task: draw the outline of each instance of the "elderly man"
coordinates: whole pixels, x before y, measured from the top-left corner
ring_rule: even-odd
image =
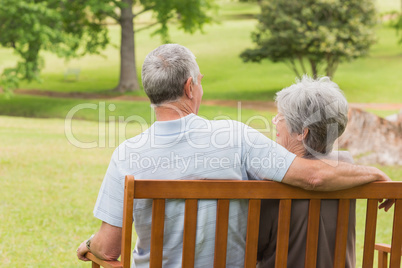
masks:
[[[147,55],[143,65],[142,78],[144,89],[154,107],[157,121],[147,130],[139,135],[122,143],[114,152],[99,193],[93,214],[102,221],[100,229],[95,235],[81,244],[77,250],[77,258],[86,261],[85,254],[90,251],[99,258],[110,260],[117,259],[120,254],[124,183],[125,175],[133,174],[137,179],[198,179],[273,180],[312,190],[334,190],[352,187],[377,180],[390,180],[384,173],[373,167],[354,166],[346,163],[338,163],[336,167],[317,161],[300,158],[253,129],[239,122],[228,120],[210,121],[197,116],[203,93],[201,82],[203,77],[196,62],[195,57],[187,48],[176,44],[168,44],[159,47]],[[195,267],[213,267],[216,201],[205,200],[198,203],[197,232],[195,259]],[[166,211],[163,267],[181,267],[182,238],[184,206],[183,202],[177,200],[166,203]],[[230,207],[227,249],[227,267],[242,267],[245,249],[247,201],[231,201]],[[149,200],[134,200],[134,224],[138,237],[133,254],[133,267],[149,267],[149,262],[151,219],[151,204]]]

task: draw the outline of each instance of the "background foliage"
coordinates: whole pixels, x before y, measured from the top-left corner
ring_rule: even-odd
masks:
[[[105,0],[97,1],[88,0],[82,1],[57,0],[35,1],[31,0],[27,1],[23,0],[0,0],[0,45],[11,48],[20,56],[16,66],[7,68],[3,72],[0,78],[0,85],[6,90],[17,87],[20,80],[39,80],[39,73],[44,64],[44,58],[40,56],[41,51],[48,51],[54,53],[59,56],[69,58],[75,56],[83,55],[87,53],[98,54],[100,50],[104,49],[109,40],[106,34],[107,29],[101,26],[105,16],[101,10],[107,10],[109,6]]]
[[[39,75],[44,63],[44,58],[39,55],[43,51],[48,51],[66,59],[82,56],[86,54],[97,54],[104,49],[109,42],[107,24],[111,19],[121,26],[121,40],[119,45],[121,49],[120,59],[121,63],[119,84],[115,90],[122,92],[140,89],[136,73],[133,19],[145,13],[152,13],[152,20],[143,29],[153,26],[159,26],[153,33],[153,35],[159,34],[165,43],[169,40],[168,21],[176,21],[184,32],[193,33],[197,30],[202,30],[203,25],[212,21],[212,17],[206,13],[215,7],[213,0],[143,0],[139,1],[127,0],[102,0],[98,1],[90,0],[77,1],[65,0],[0,0],[0,45],[11,48],[21,57],[16,66],[5,69],[0,78],[0,85],[7,91],[18,87],[20,80],[39,80]],[[133,13],[133,4],[136,4],[137,13]]]
[[[333,76],[340,62],[354,59],[367,55],[370,47],[375,41],[373,27],[376,21],[374,3],[370,0],[333,1],[313,0],[308,1],[286,0],[260,1],[261,13],[258,17],[259,23],[251,39],[257,44],[255,49],[247,49],[241,55],[244,61],[259,62],[263,59],[269,59],[275,62],[286,62],[297,76],[307,73],[315,77],[319,74]],[[310,71],[306,70],[305,63],[310,65]]]

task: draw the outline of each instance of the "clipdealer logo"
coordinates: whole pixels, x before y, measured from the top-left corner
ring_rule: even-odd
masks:
[[[117,109],[115,104],[110,104],[106,105],[106,102],[99,102],[98,104],[92,103],[84,103],[74,106],[66,115],[64,127],[65,136],[70,144],[78,148],[84,149],[101,148],[113,148],[125,141],[129,148],[133,149],[139,148],[147,142],[151,142],[151,148],[156,147],[160,148],[162,145],[158,144],[155,137],[151,135],[145,136],[126,141],[130,137],[126,137],[127,128],[131,125],[135,125],[139,127],[139,132],[142,133],[148,129],[156,121],[154,112],[150,109],[150,115],[148,120],[138,115],[124,116],[106,115],[107,112],[113,112]],[[239,102],[236,118],[232,118],[228,116],[224,115],[215,116],[212,120],[226,120],[227,127],[211,131],[211,124],[208,125],[209,120],[204,120],[207,125],[203,128],[197,129],[201,132],[210,133],[211,138],[207,143],[199,144],[185,133],[178,135],[175,141],[165,145],[166,148],[171,147],[185,137],[192,148],[203,148],[207,147],[212,143],[216,148],[220,148],[233,145],[233,137],[223,143],[218,142],[220,135],[226,132],[233,136],[234,127],[233,121],[242,122],[241,103]],[[89,141],[85,141],[76,134],[74,130],[74,121],[78,114],[84,112],[95,112],[98,116],[98,127],[96,135],[97,139]],[[263,127],[254,129],[264,134],[272,139],[273,136],[271,120],[263,115],[254,115],[246,120],[245,125],[256,123]],[[200,116],[186,122],[190,126],[198,120],[208,119]],[[179,127],[182,129],[187,126],[183,124]],[[248,136],[245,132],[246,141],[248,142]]]
[[[241,166],[245,166],[251,170],[269,169],[273,168],[277,169],[286,168],[286,160],[284,157],[280,157],[274,152],[270,152],[263,157],[252,156],[248,153],[246,154],[236,153],[228,155],[222,155],[218,156],[201,153],[196,153],[188,155],[181,155],[171,151],[169,154],[161,156],[145,156],[138,153],[130,153],[129,158],[129,165],[130,169],[139,170],[146,170],[151,173],[162,172],[165,170],[175,170],[183,174],[196,170],[206,170],[237,169],[241,168]]]

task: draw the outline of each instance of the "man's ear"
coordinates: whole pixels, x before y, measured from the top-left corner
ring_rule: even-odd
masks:
[[[193,97],[193,90],[192,92],[193,88],[192,77],[189,77],[186,81],[184,87],[184,92],[189,99],[192,99]]]
[[[304,128],[303,131],[303,133],[302,134],[298,134],[297,136],[297,140],[300,141],[301,141],[305,140],[308,134],[309,130],[308,128]]]

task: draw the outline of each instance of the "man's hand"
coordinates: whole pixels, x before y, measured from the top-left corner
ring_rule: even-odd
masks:
[[[90,251],[96,257],[102,260],[117,260],[120,255],[121,251],[122,228],[120,227],[113,226],[103,221],[102,224],[98,232],[91,238],[90,249],[89,251],[86,245],[87,240],[81,243],[77,250],[77,256],[79,260],[86,261],[91,261],[85,257],[85,254]]]
[[[77,250],[77,255],[78,259],[79,259],[83,261],[90,261],[89,259],[85,257],[85,254],[90,251],[88,249],[86,246],[86,241],[87,240],[83,241],[80,245]]]
[[[379,204],[379,209],[385,208],[384,209],[386,212],[392,207],[395,202],[395,199],[386,199],[385,201],[381,200],[379,200],[380,206]],[[388,181],[392,181],[385,173],[378,169],[379,177],[378,181],[384,181],[384,182]]]
[[[395,202],[395,199],[386,199],[383,203],[383,200],[379,200],[379,203],[382,203],[379,205],[379,209],[385,208],[384,209],[386,212],[392,207]]]

